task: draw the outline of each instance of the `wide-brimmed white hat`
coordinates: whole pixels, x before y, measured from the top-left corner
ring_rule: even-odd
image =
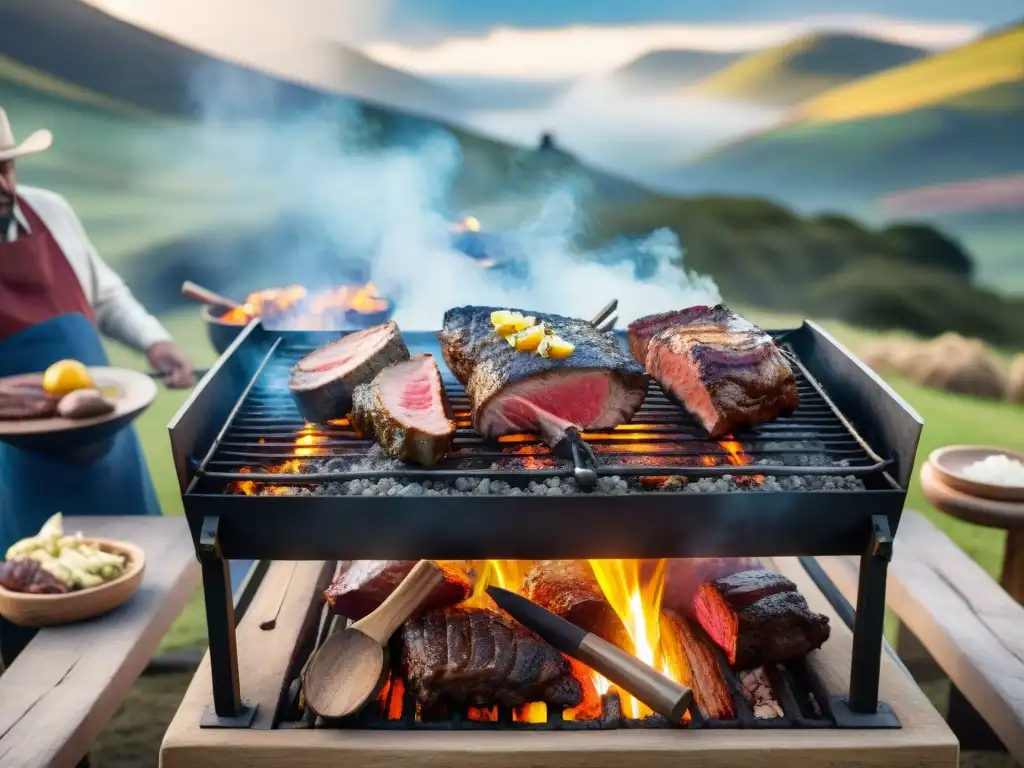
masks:
[[[43,151],[49,148],[52,142],[52,135],[50,131],[45,129],[37,130],[19,144],[16,141],[5,110],[0,106],[0,163],[26,155]]]

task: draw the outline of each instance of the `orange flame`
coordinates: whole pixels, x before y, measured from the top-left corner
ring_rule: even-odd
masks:
[[[219,320],[224,323],[244,325],[255,317],[272,313],[279,314],[291,311],[296,316],[295,323],[307,330],[332,330],[325,326],[333,324],[332,312],[349,310],[364,314],[371,314],[387,310],[390,305],[388,301],[380,296],[379,290],[371,281],[363,285],[343,285],[311,293],[305,287],[297,285],[254,292],[248,296],[243,304],[221,316]]]

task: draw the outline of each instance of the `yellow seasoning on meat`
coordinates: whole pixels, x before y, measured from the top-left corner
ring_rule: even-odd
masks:
[[[533,351],[537,350],[542,341],[546,338],[543,324],[526,328],[513,336],[509,337],[510,343],[517,351]]]
[[[575,351],[575,346],[570,342],[563,340],[556,334],[545,336],[538,346],[538,352],[542,357],[554,359],[563,359],[571,355]]]
[[[491,322],[499,336],[505,337],[523,330],[534,325],[536,321],[533,316],[525,316],[521,313],[508,310],[498,310],[491,313]]]

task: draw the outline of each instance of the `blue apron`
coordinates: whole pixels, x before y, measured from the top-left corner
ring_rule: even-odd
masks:
[[[48,518],[58,511],[66,515],[160,515],[161,511],[138,438],[132,427],[117,433],[107,454],[90,464],[77,464],[45,453],[21,450],[0,442],[0,559],[9,546],[22,538],[35,535]],[[60,359],[76,359],[88,366],[108,366],[108,360],[95,327],[85,316],[76,313],[60,315],[16,333],[0,342],[0,377],[41,371]],[[2,653],[8,664],[29,641],[35,632],[2,622]]]
[[[133,428],[126,428],[116,435],[108,452],[91,464],[73,463],[64,458],[41,452],[23,450],[0,443],[0,553],[21,538],[34,535],[51,515],[59,511],[66,515],[160,515],[161,511],[138,438]],[[75,359],[89,366],[108,366],[109,362],[97,331],[89,319],[78,313],[61,315],[23,330],[0,342],[0,377],[44,370],[59,359]]]

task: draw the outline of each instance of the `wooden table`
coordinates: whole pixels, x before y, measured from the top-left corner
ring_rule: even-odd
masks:
[[[976,497],[951,488],[942,481],[927,461],[922,467],[920,481],[925,496],[938,509],[956,518],[979,525],[1005,530],[1007,535],[1004,552],[1004,560],[1000,584],[1018,603],[1024,604],[1024,503],[1003,501]]]
[[[241,730],[202,729],[199,722],[204,708],[212,703],[209,656],[202,662],[164,739],[161,751],[161,768],[328,768],[426,768],[433,765],[454,768],[536,768],[543,765],[564,768],[597,768],[601,766],[657,768],[690,768],[714,766],[829,768],[863,766],[894,768],[956,768],[959,755],[958,741],[920,689],[888,654],[882,654],[880,697],[895,709],[903,727],[897,730],[786,729],[782,730],[630,730],[548,733],[456,731],[384,732],[330,729],[274,730],[272,719],[282,688],[303,659],[297,655],[296,642],[319,615],[317,599],[326,583],[321,563],[274,562],[238,627],[237,644],[243,698],[258,704],[254,728]],[[829,615],[833,634],[822,650],[813,652],[808,661],[825,687],[839,693],[847,690],[853,636],[796,559],[787,558],[768,563],[795,581],[813,609]]]
[[[0,766],[74,766],[84,757],[98,733],[115,713],[200,580],[200,572],[186,521],[181,517],[74,517],[64,519],[68,531],[80,530],[86,535],[126,540],[144,549],[147,568],[139,590],[128,602],[111,613],[91,621],[41,630],[0,678]]]

